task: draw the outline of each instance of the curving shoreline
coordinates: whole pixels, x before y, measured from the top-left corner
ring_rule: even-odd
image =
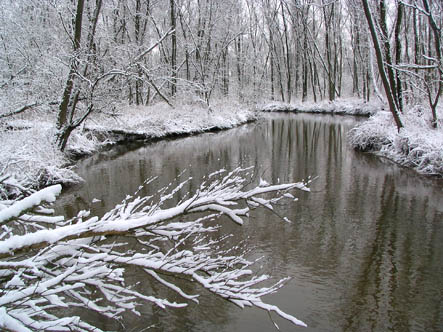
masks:
[[[147,107],[124,107],[118,114],[95,114],[89,118],[83,127],[73,132],[65,153],[58,151],[54,145],[55,123],[54,114],[34,114],[12,118],[0,123],[0,139],[3,143],[0,147],[0,193],[3,197],[13,195],[15,190],[19,187],[38,189],[54,184],[72,185],[83,181],[75,172],[75,160],[88,156],[116,144],[135,141],[153,141],[195,135],[201,133],[229,129],[250,122],[255,121],[258,117],[258,113],[250,110],[244,106],[233,103],[222,102],[213,104],[209,109],[202,105],[185,105],[173,109],[166,105],[160,104]]]
[[[363,152],[369,152],[388,159],[402,166],[413,169],[420,174],[431,176],[443,177],[443,121],[441,120],[437,129],[431,127],[431,113],[419,106],[410,107],[401,115],[405,127],[398,133],[390,112],[386,111],[387,106],[377,102],[366,103],[355,99],[340,99],[333,102],[324,101],[320,103],[297,103],[293,104],[274,102],[260,106],[260,110],[267,112],[303,112],[307,113],[368,116],[369,119],[358,125],[350,131],[349,135],[351,144],[354,148]],[[443,109],[439,108],[439,119],[443,118]]]
[[[422,174],[443,177],[443,124],[437,129],[430,128],[429,115],[417,107],[409,109],[402,117],[406,127],[398,134],[389,112],[384,111],[385,105],[375,102],[367,103],[354,99],[342,99],[332,102],[287,104],[279,102],[256,105],[254,111],[246,106],[231,102],[221,101],[209,108],[203,105],[184,105],[173,109],[165,104],[158,104],[151,106],[123,107],[119,113],[107,114],[102,113],[94,114],[81,129],[74,132],[65,153],[61,153],[54,147],[53,140],[55,132],[53,114],[34,114],[12,118],[0,123],[0,139],[3,143],[0,147],[0,164],[2,172],[0,178],[0,193],[4,196],[11,194],[17,186],[37,189],[59,183],[70,185],[83,181],[75,172],[75,161],[116,144],[137,141],[150,142],[165,139],[188,136],[206,132],[228,129],[257,120],[260,112],[303,112],[319,114],[356,115],[370,117],[366,121],[353,128],[349,134],[351,143],[354,148],[390,159],[400,165],[411,168]],[[11,176],[5,179],[6,173]]]

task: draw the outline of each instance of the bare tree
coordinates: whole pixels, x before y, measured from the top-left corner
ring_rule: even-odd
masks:
[[[171,95],[174,97],[177,91],[177,51],[176,28],[176,17],[175,0],[170,0],[170,9],[171,31],[172,29],[171,38],[171,79],[172,77],[171,84]]]
[[[384,99],[379,92],[382,85],[390,108],[399,128],[402,109],[416,103],[429,105],[433,127],[438,125],[437,110],[442,92],[441,17],[442,8],[440,1],[396,0],[394,7],[386,1],[377,2],[350,0],[345,1],[275,0],[246,1],[168,0],[165,11],[161,2],[146,0],[93,0],[46,2],[36,2],[4,0],[0,5],[6,14],[1,17],[0,47],[2,104],[0,118],[4,119],[58,104],[57,133],[56,142],[60,149],[65,149],[71,132],[80,126],[92,112],[104,110],[111,103],[124,102],[137,105],[145,105],[160,101],[174,107],[176,100],[201,101],[209,105],[213,98],[233,98],[245,101],[275,99],[289,102],[295,98],[317,101],[324,98],[332,99],[352,94],[369,101],[372,93]],[[155,51],[139,55],[166,35],[172,39],[158,43]],[[373,30],[367,23],[367,12],[372,16]],[[374,51],[378,71],[372,71]],[[374,33],[378,39],[379,55],[373,39]],[[13,32],[12,25],[21,28]],[[27,15],[17,14],[26,11]]]
[[[389,82],[386,72],[386,66],[383,58],[381,44],[380,46],[379,37],[376,28],[374,20],[367,0],[362,0],[363,7],[371,35],[376,55],[378,68],[382,81],[385,92],[387,97],[390,110],[392,114],[398,130],[399,132],[403,125],[400,119],[398,110],[397,105],[394,99],[393,91]]]
[[[401,52],[402,48],[401,39],[401,28],[403,20],[404,12],[404,6],[401,1],[397,3],[397,14],[394,34],[395,46],[395,65],[397,65],[401,62],[402,56]],[[400,71],[395,69],[395,85],[396,89],[394,91],[397,103],[398,108],[401,113],[403,112],[403,100],[402,83],[400,77]]]
[[[441,35],[442,37],[441,28],[441,19],[440,22],[440,26],[438,26],[430,6],[428,0],[423,0],[423,4],[425,12],[425,14],[428,18],[429,25],[432,31],[434,42],[435,57],[430,57],[430,61],[434,64],[437,74],[435,79],[437,80],[435,91],[433,94],[433,86],[426,85],[428,94],[429,105],[430,105],[433,118],[432,124],[436,129],[438,125],[437,111],[436,111],[443,88],[443,63],[441,43]],[[437,8],[441,15],[443,8],[442,2],[434,4],[438,7]]]
[[[96,82],[89,82],[89,90],[86,97],[87,101],[87,106],[85,111],[79,116],[75,117],[81,91],[81,82],[79,78],[86,78],[88,74],[88,62],[81,68],[80,64],[81,46],[82,24],[83,20],[84,0],[78,0],[74,22],[74,34],[72,42],[73,46],[73,54],[68,75],[58,113],[56,126],[58,131],[56,138],[56,144],[62,152],[65,148],[69,137],[72,131],[79,126],[94,109],[93,99],[93,95]],[[94,15],[90,25],[86,49],[88,55],[92,50],[97,23],[102,4],[102,0],[98,0],[94,11]]]

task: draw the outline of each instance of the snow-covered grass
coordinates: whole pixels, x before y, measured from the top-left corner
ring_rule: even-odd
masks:
[[[72,133],[66,150],[68,155],[75,156],[92,154],[106,144],[112,144],[122,138],[159,138],[177,135],[194,134],[210,130],[231,128],[256,119],[256,113],[232,102],[219,101],[212,104],[210,109],[201,104],[178,105],[175,109],[163,103],[147,107],[141,106],[118,105],[111,110],[105,112],[92,114],[83,125]],[[5,193],[9,188],[1,181],[2,175],[8,174],[25,187],[41,188],[51,184],[62,183],[76,183],[81,181],[71,166],[72,162],[66,155],[57,150],[54,144],[55,126],[55,113],[48,112],[30,112],[21,114],[13,118],[5,118],[0,123],[0,192]],[[113,131],[118,131],[120,136],[113,134]]]
[[[300,101],[288,103],[274,101],[256,106],[259,111],[273,112],[295,112],[318,113],[324,113],[346,115],[358,115],[367,116],[375,114],[379,110],[385,107],[382,103],[377,100],[369,102],[362,101],[361,99],[351,98],[347,98],[343,99],[339,99],[332,101],[325,100],[317,103],[311,101],[307,102],[302,102]]]
[[[356,148],[363,151],[375,152],[378,155],[390,159],[403,166],[410,167],[423,174],[443,176],[443,122],[440,120],[439,128],[435,129],[431,127],[431,122],[430,111],[417,106],[406,110],[401,116],[404,127],[399,134],[394,123],[391,113],[386,111],[379,112],[366,121],[351,130],[349,134],[351,144]],[[443,112],[441,108],[439,111],[439,119],[443,118]]]

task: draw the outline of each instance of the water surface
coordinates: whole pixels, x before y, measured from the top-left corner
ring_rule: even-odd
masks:
[[[278,293],[265,299],[307,323],[309,328],[295,327],[279,318],[272,316],[283,331],[443,331],[443,184],[441,180],[425,178],[377,157],[353,151],[348,145],[346,135],[357,120],[349,117],[301,114],[294,115],[281,114],[270,116],[260,122],[224,132],[207,134],[146,145],[120,146],[82,161],[77,170],[87,182],[66,192],[59,202],[59,211],[71,216],[81,209],[91,209],[93,213],[101,215],[139,187],[147,177],[160,176],[156,183],[143,191],[147,194],[172,181],[185,169],[184,177],[193,177],[186,190],[196,190],[203,176],[221,168],[233,169],[239,166],[255,166],[258,173],[269,182],[299,181],[310,176],[318,176],[311,186],[312,193],[298,193],[299,202],[281,205],[278,211],[294,222],[288,225],[263,209],[253,213],[242,227],[229,223],[223,225],[223,231],[235,233],[233,241],[245,240],[254,248],[252,256],[264,256],[257,268],[261,273],[269,273],[279,278],[291,276],[291,281]],[[256,309],[241,309],[204,291],[194,289],[201,294],[200,305],[191,304],[185,309],[162,310],[146,304],[142,308],[142,318],[129,317],[121,328],[101,320],[103,328],[115,328],[128,331],[139,331],[152,325],[151,331],[273,331],[273,324],[267,313]],[[162,294],[167,294],[143,275],[144,286]],[[91,203],[94,198],[99,199],[99,203]]]

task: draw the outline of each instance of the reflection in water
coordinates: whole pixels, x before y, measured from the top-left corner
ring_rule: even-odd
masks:
[[[347,146],[346,133],[356,120],[344,117],[301,115],[273,115],[259,123],[216,134],[207,134],[143,146],[120,147],[85,160],[79,166],[79,171],[86,183],[65,193],[59,203],[59,209],[70,215],[87,208],[100,215],[120,201],[129,193],[133,193],[147,177],[159,176],[156,186],[149,186],[143,193],[154,193],[160,186],[170,183],[186,168],[185,175],[193,178],[183,192],[196,189],[202,176],[221,168],[232,169],[238,166],[255,166],[259,175],[270,182],[298,181],[316,175],[311,194],[299,193],[299,202],[281,205],[278,212],[293,221],[290,225],[281,221],[273,214],[262,210],[253,213],[243,228],[227,222],[222,231],[234,233],[233,241],[246,240],[254,249],[251,255],[263,258],[257,268],[278,277],[293,276],[292,280],[278,293],[267,299],[309,324],[303,331],[441,331],[443,324],[443,188],[441,180],[427,179],[372,156],[355,152]],[[183,309],[166,311],[146,305],[141,308],[142,316],[138,318],[130,317],[124,323],[126,331],[137,331],[154,324],[152,331],[268,331],[274,328],[265,312],[249,309],[241,310],[202,291],[199,305],[192,304]],[[139,287],[148,287],[158,294],[172,295],[142,275],[143,281]],[[282,330],[298,330],[285,321],[277,320]],[[195,285],[187,285],[189,293],[201,292]],[[129,278],[140,279],[138,272],[134,271]],[[92,198],[99,198],[100,202],[92,204]]]

